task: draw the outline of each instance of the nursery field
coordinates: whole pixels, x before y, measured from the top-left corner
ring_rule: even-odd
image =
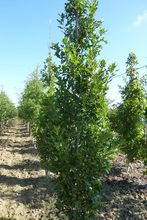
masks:
[[[53,1],[35,2],[35,6],[30,0],[24,6],[16,3],[16,7],[10,7],[10,12],[8,13],[9,4],[5,3],[1,14],[5,16],[0,21],[6,21],[6,25],[1,25],[15,32],[8,34],[5,29],[1,32],[6,34],[4,48],[1,57],[6,59],[1,71],[0,88],[0,220],[147,220],[147,214],[147,85],[147,75],[146,70],[147,66],[145,62],[142,47],[145,51],[143,40],[145,35],[143,31],[139,41],[138,35],[141,31],[140,26],[146,22],[147,14],[145,8],[142,15],[137,15],[142,3],[137,6],[123,2],[124,8],[115,2],[110,5],[107,1],[91,0],[64,0],[57,3]],[[47,55],[45,49],[47,40],[43,38],[47,33],[49,42]],[[103,10],[101,4],[108,5],[107,9]],[[17,19],[11,25],[10,21],[13,17]],[[47,29],[52,26],[53,30],[45,31],[45,24]],[[106,15],[106,23],[100,18]],[[108,51],[103,51],[109,42]],[[121,12],[124,16],[123,9],[125,9],[125,17],[121,17]],[[134,51],[138,51],[139,59]],[[35,69],[34,63],[39,64]],[[28,18],[30,10],[31,19]],[[112,17],[112,24],[107,22],[111,20]],[[14,44],[14,49],[9,47]],[[6,58],[9,53],[11,58]],[[9,45],[7,51],[5,45]],[[56,26],[55,19],[59,25]],[[127,34],[130,29],[130,36]],[[128,55],[125,60],[126,52]],[[26,72],[30,73],[27,77]],[[108,33],[110,28],[110,37]]]
[[[58,215],[58,211],[54,206],[55,197],[54,193],[52,180],[53,176],[46,176],[45,171],[41,167],[37,153],[37,150],[33,144],[32,139],[29,135],[26,129],[26,124],[16,118],[9,128],[5,129],[0,137],[0,219],[20,220],[59,219],[67,219],[64,217]],[[117,155],[117,156],[110,174],[103,179],[103,189],[101,197],[101,208],[97,215],[96,219],[131,220],[139,220],[147,219],[147,177],[143,175],[143,164],[139,161],[133,164],[128,173],[125,161],[125,156],[121,154]]]
[[[36,148],[33,146],[32,139],[28,134],[26,128],[26,124],[25,124],[18,120],[14,120],[11,126],[4,131],[0,138],[0,215],[1,219],[26,219],[42,219],[42,213],[46,211],[44,211],[45,206],[45,202],[52,193],[50,179],[49,177],[46,177],[45,172],[41,167],[39,161]]]

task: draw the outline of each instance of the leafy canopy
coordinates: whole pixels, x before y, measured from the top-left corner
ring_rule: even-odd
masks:
[[[19,114],[20,117],[24,119],[28,122],[29,122],[33,125],[35,122],[38,116],[40,107],[43,94],[44,89],[43,84],[40,79],[39,76],[39,71],[37,68],[31,75],[29,79],[26,84],[24,91],[22,94],[20,101],[18,110]]]
[[[131,162],[136,159],[142,157],[145,150],[144,135],[144,127],[143,120],[144,122],[145,104],[145,98],[143,93],[143,89],[138,78],[138,73],[136,69],[136,66],[138,63],[136,55],[132,52],[131,52],[128,57],[126,64],[127,70],[128,81],[125,86],[122,90],[121,92],[122,96],[122,103],[120,106],[119,110],[120,128],[120,132],[123,138],[124,143],[123,144],[123,150],[125,154],[126,152],[129,161]]]
[[[105,31],[102,27],[102,22],[95,20],[95,15],[98,5],[98,0],[68,0],[65,6],[65,11],[60,15],[59,24],[64,36],[61,43],[53,44],[52,48],[55,50],[55,54],[58,59],[58,63],[54,73],[55,73],[56,82],[54,82],[55,88],[54,92],[50,93],[50,86],[44,103],[41,109],[40,120],[37,137],[38,148],[43,162],[45,163],[48,169],[57,175],[55,182],[58,195],[57,207],[68,215],[70,219],[87,219],[92,217],[98,206],[98,196],[100,188],[100,182],[101,178],[109,169],[109,163],[113,150],[113,135],[110,131],[107,121],[107,105],[105,96],[108,88],[108,82],[115,68],[115,63],[107,67],[106,60],[97,60],[102,48],[102,44],[105,43],[104,36]]]
[[[1,91],[0,94],[0,124],[2,124],[6,122],[8,120],[16,116],[17,114],[17,113],[16,109],[14,105],[11,101],[7,95],[4,91]]]

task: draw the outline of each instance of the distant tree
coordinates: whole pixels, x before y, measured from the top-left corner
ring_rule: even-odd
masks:
[[[6,122],[10,119],[16,116],[17,115],[17,111],[14,105],[7,95],[4,91],[1,91],[0,94],[0,125],[4,124]]]
[[[143,93],[143,89],[140,82],[138,78],[138,73],[136,69],[136,66],[138,63],[136,55],[132,52],[131,52],[128,57],[126,64],[127,69],[126,70],[128,78],[128,82],[127,80],[125,87],[121,90],[122,99],[122,103],[119,108],[119,123],[120,133],[122,136],[123,144],[122,148],[123,152],[127,155],[129,162],[133,162],[136,159],[138,159],[142,157],[145,150],[144,135],[144,127],[143,120],[144,122],[145,103],[145,99]]]
[[[41,105],[42,97],[44,93],[44,89],[43,84],[39,77],[39,72],[38,67],[31,75],[29,79],[26,83],[26,85],[24,91],[21,96],[19,105],[18,109],[19,117],[23,118],[24,119],[32,125],[32,127],[35,126],[36,121],[39,114],[39,112]]]
[[[145,74],[141,79],[141,83],[143,88],[143,92],[145,99],[145,115],[146,125],[147,123],[147,74]]]
[[[59,61],[56,69],[55,76],[57,80],[54,93],[50,92],[50,86],[48,96],[50,97],[46,102],[45,110],[41,109],[41,114],[43,118],[41,126],[42,130],[38,136],[37,140],[39,149],[45,149],[40,152],[42,159],[47,165],[48,169],[56,174],[55,183],[58,196],[57,207],[68,215],[69,219],[94,219],[94,214],[98,207],[98,202],[101,178],[110,168],[109,164],[114,148],[113,143],[113,136],[108,126],[107,113],[108,109],[105,96],[107,92],[109,79],[115,68],[115,63],[107,67],[105,60],[97,60],[102,48],[102,43],[105,43],[104,36],[105,30],[101,27],[102,21],[95,21],[95,15],[98,5],[98,0],[68,0],[65,6],[65,12],[61,14],[59,22],[61,30],[65,33],[61,45],[54,43],[55,54]]]
[[[143,87],[143,92],[145,99],[145,112],[144,127],[144,133],[145,133],[144,137],[145,147],[143,152],[142,153],[142,158],[144,158],[144,162],[147,167],[147,74],[146,74],[142,77],[141,82],[141,83]],[[147,174],[147,171],[146,172]]]
[[[55,64],[54,65],[52,58],[51,51],[50,49],[49,55],[44,64],[44,68],[41,71],[41,79],[43,83],[44,89],[44,94],[42,97],[41,105],[38,117],[36,123],[36,134],[35,134],[37,142],[37,145],[41,160],[41,161],[47,170],[48,168],[48,159],[50,154],[52,142],[51,136],[53,131],[53,127],[56,123],[57,119],[58,121],[55,103],[56,97],[55,98],[56,84],[56,80],[55,73],[56,69]]]
[[[114,105],[110,107],[109,106],[108,117],[111,129],[113,131],[117,133],[119,133],[119,120],[118,109],[119,105],[117,104],[118,105]]]
[[[55,90],[56,79],[55,75],[56,69],[55,63],[54,65],[52,58],[51,49],[50,49],[48,57],[44,63],[44,67],[41,71],[41,81],[43,82],[45,89],[46,87],[47,94],[50,93],[50,94],[54,94]]]

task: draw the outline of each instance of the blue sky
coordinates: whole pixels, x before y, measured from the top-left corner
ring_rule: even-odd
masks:
[[[58,42],[61,38],[60,30],[57,22],[58,14],[63,12],[65,0],[0,0],[0,88],[4,89],[14,103],[18,103],[18,98],[20,93],[23,89],[28,76],[37,66],[42,67],[44,61],[47,57],[48,54],[49,42]],[[104,45],[101,56],[107,60],[109,64],[112,62],[116,62],[119,74],[125,72],[125,63],[129,52],[134,51],[138,58],[140,67],[147,64],[147,0],[99,0],[99,7],[96,16],[97,19],[103,19],[104,21],[103,25],[107,31],[105,37],[109,44]],[[114,79],[110,86],[108,97],[117,101],[120,101],[120,96],[118,92],[118,85],[123,85],[122,76]],[[146,68],[140,72],[140,76],[146,72]]]

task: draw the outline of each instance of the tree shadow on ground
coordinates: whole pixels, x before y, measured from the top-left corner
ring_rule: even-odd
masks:
[[[139,200],[131,199],[124,199],[123,201],[122,208],[120,208],[119,213],[119,220],[124,220],[128,219],[139,220],[144,219],[146,218],[142,216],[141,209],[143,208],[143,209],[147,208],[145,206],[143,207],[143,206]],[[139,211],[140,213],[140,214],[138,213]]]
[[[9,143],[10,145],[10,141],[12,145],[13,142],[7,139],[8,138],[2,138],[4,139],[0,138],[0,148],[2,149],[8,145]]]
[[[124,169],[122,168],[124,167],[119,167],[113,166],[110,171],[109,174],[111,176],[117,176],[121,174]]]
[[[117,212],[114,214],[117,214],[117,218],[113,217],[112,219],[123,220],[137,220],[146,219],[147,217],[141,217],[142,213],[142,210],[146,210],[147,206],[146,201],[145,203],[142,197],[142,195],[146,193],[145,192],[147,189],[147,184],[140,185],[140,184],[134,182],[127,179],[125,179],[117,178],[114,174],[119,175],[122,169],[116,168],[117,173],[113,172],[111,174],[111,178],[108,177],[102,184],[103,188],[103,194],[101,199],[102,205],[102,212],[107,213],[111,212],[112,213]]]
[[[17,131],[16,137],[29,137],[30,135],[28,131],[27,130],[27,126],[25,125],[20,125],[19,128],[18,133]]]
[[[48,179],[48,184],[46,180],[43,182],[41,181],[30,189],[25,189],[20,192],[20,194],[19,198],[17,198],[18,201],[24,204],[29,204],[30,207],[35,209],[36,208],[40,208],[42,207],[41,203],[43,202],[41,201],[48,201],[48,200],[54,193],[52,179]]]
[[[0,164],[0,169],[3,169],[2,175],[0,175],[0,185],[2,190],[0,192],[0,199],[5,201],[10,200],[17,203],[21,203],[27,206],[40,209],[43,205],[43,201],[47,200],[54,193],[53,186],[53,178],[50,176],[45,176],[45,172],[42,168],[38,160],[38,156],[37,150],[33,145],[31,138],[26,136],[29,136],[24,124],[18,126],[19,130],[15,127],[11,129],[4,134],[5,137],[1,137],[1,139],[5,139],[5,145],[0,146],[1,150],[5,149],[6,152],[10,152],[17,158],[18,153],[18,161],[12,161],[14,162],[12,166],[5,164]],[[9,218],[2,218],[1,216],[0,220],[5,219]],[[24,162],[22,164],[20,160]],[[9,133],[11,135],[8,137]]]
[[[16,134],[16,137],[23,137],[21,136],[25,137],[29,137],[30,136],[28,132],[24,132],[20,134]]]
[[[29,154],[35,156],[37,155],[37,152],[35,148],[32,144],[30,145],[29,143],[28,145],[26,144],[24,145],[15,145],[12,150],[9,150],[9,152],[21,154]]]
[[[29,185],[35,186],[39,183],[37,182],[42,182],[40,181],[44,182],[45,180],[45,176],[38,177],[34,178],[20,178],[3,175],[0,175],[0,184],[4,184],[8,186],[13,186],[18,185],[22,187],[31,186]]]
[[[3,168],[1,169],[14,170],[22,170],[31,171],[35,170],[33,171],[37,171],[41,170],[40,163],[39,161],[33,161],[33,162],[30,160],[25,160],[23,163],[19,164],[18,164],[11,166],[4,164],[0,165],[0,169]]]
[[[0,178],[0,184],[5,184],[7,187],[12,186],[18,186],[18,191],[11,192],[7,193],[7,192],[4,193],[0,192],[0,197],[1,199],[5,199],[14,200],[19,202],[25,205],[29,205],[32,208],[40,208],[42,207],[42,203],[43,199],[44,201],[52,195],[54,191],[53,189],[52,178],[50,177],[42,176],[34,178],[28,178],[20,179],[22,178],[11,177],[3,175],[1,175]],[[23,187],[22,189],[19,187]]]
[[[28,131],[27,132],[26,128],[23,128],[19,129],[19,130],[16,135],[16,137],[29,137],[30,135]]]
[[[0,217],[0,220],[17,220],[13,218],[10,218]]]

